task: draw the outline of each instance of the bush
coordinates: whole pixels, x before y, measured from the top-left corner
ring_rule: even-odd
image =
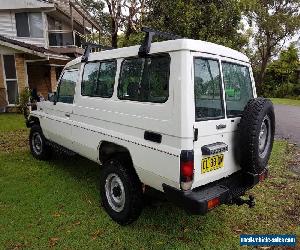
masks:
[[[293,86],[293,91],[294,95],[298,96],[300,99],[300,83],[297,84]]]
[[[267,82],[269,83],[265,83],[262,85],[261,92],[262,96],[268,97],[285,98],[296,99],[300,98],[300,84],[286,83],[284,83],[278,86],[273,86],[275,85],[271,82]]]
[[[19,102],[18,104],[19,112],[24,114],[24,115],[26,119],[29,113],[28,106],[28,104],[30,100],[31,94],[31,90],[28,88],[26,88],[20,93],[19,98]]]

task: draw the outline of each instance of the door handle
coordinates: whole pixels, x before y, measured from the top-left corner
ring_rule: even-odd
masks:
[[[220,125],[216,125],[216,129],[218,130],[227,128],[226,127],[226,124],[218,124]]]
[[[65,113],[65,116],[69,118],[70,117],[70,113]]]
[[[149,131],[145,131],[144,135],[144,139],[147,140],[152,141],[157,143],[161,143],[162,137],[162,135],[161,134]]]

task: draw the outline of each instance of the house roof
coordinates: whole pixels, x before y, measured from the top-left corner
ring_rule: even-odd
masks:
[[[84,7],[79,1],[75,0],[19,0],[0,0],[1,2],[0,11],[9,10],[19,10],[32,11],[37,9],[42,10],[53,11],[57,10],[64,14],[70,18],[71,15],[70,10],[70,4],[73,10],[72,13],[75,23],[76,21],[79,25],[83,25],[83,15],[86,21],[85,24],[86,25],[89,23],[98,30],[101,30],[100,26],[97,22]]]
[[[63,60],[70,60],[70,57],[62,55],[59,54],[50,50],[30,44],[26,43],[10,38],[0,35],[0,45],[6,46],[15,49],[20,50],[26,53],[33,54],[43,58],[46,57]]]
[[[46,1],[40,0],[1,0],[1,5],[0,10],[16,10],[20,9],[24,10],[38,9],[36,8],[43,9],[52,9],[54,8],[54,4]]]

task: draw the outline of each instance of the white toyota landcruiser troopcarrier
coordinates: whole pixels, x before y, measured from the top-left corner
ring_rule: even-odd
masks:
[[[78,58],[68,63],[61,74],[56,91],[48,101],[38,103],[37,110],[31,112],[26,125],[31,128],[30,137],[30,148],[34,157],[41,160],[47,160],[54,148],[76,153],[101,164],[100,191],[104,208],[113,220],[123,225],[131,223],[138,218],[143,207],[143,196],[145,189],[150,188],[163,192],[166,198],[193,214],[204,214],[220,204],[246,204],[250,207],[254,205],[253,197],[246,199],[239,198],[249,189],[265,178],[268,172],[267,163],[272,149],[275,123],[273,106],[270,100],[257,97],[249,60],[244,54],[222,46],[202,41],[183,39],[149,29],[144,29],[146,36],[142,45],[90,53],[91,50],[101,46],[88,43],[83,58]],[[151,43],[153,35],[173,39],[167,41]]]

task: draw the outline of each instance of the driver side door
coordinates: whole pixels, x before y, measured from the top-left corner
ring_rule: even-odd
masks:
[[[61,77],[57,88],[57,92],[55,97],[55,101],[49,105],[45,111],[47,114],[47,124],[45,129],[48,137],[52,141],[60,145],[72,150],[73,148],[72,137],[71,133],[73,125],[72,119],[73,109],[73,105],[75,92],[75,88],[79,75],[79,68],[71,69],[66,69],[63,73]]]

